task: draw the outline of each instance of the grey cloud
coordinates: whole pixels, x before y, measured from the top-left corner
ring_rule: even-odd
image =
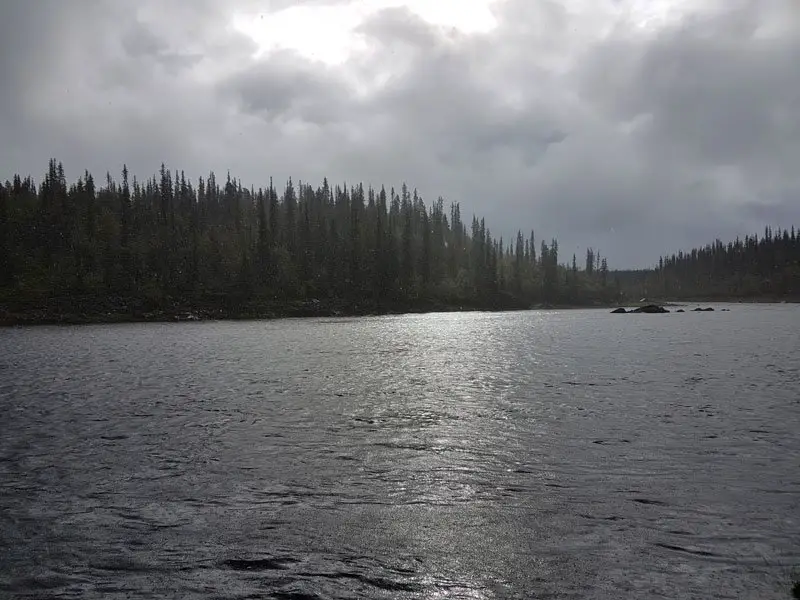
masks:
[[[394,52],[398,43],[406,45],[410,48],[421,52],[428,51],[439,45],[440,39],[435,28],[424,21],[406,8],[400,7],[394,7],[382,10],[367,19],[356,31],[365,34],[373,40],[379,43],[384,52]]]
[[[350,90],[342,79],[291,51],[276,52],[268,61],[260,61],[247,67],[219,84],[221,93],[233,96],[243,111],[257,115],[269,120],[294,118],[310,123],[324,125],[343,119],[348,111],[354,108]]]
[[[122,44],[129,56],[133,57],[146,56],[157,56],[164,53],[168,50],[168,45],[165,40],[161,39],[150,30],[136,20],[125,32],[122,37]]]
[[[229,169],[249,185],[288,177],[396,185],[406,181],[430,201],[439,195],[462,202],[462,213],[480,213],[496,235],[510,236],[533,227],[541,237],[558,236],[564,259],[592,244],[616,266],[649,265],[662,252],[761,230],[765,224],[800,222],[800,127],[796,108],[800,103],[800,12],[788,0],[738,1],[716,10],[698,10],[684,20],[651,32],[604,20],[604,4],[509,0],[496,6],[497,30],[470,36],[429,25],[404,8],[381,11],[358,28],[371,50],[333,68],[285,50],[254,59],[254,43],[225,26],[233,12],[286,9],[287,2],[200,0],[193,5],[145,0],[134,11],[122,0],[87,4],[81,13],[71,3],[10,1],[0,4],[0,77],[11,84],[0,91],[0,134],[7,142],[0,150],[0,165],[38,175],[52,154],[64,159],[68,170],[118,171],[124,161],[133,172],[148,176],[164,161],[195,176]]]
[[[599,46],[581,69],[583,93],[609,120],[628,121],[639,117],[644,125],[633,134],[645,160],[667,173],[673,185],[683,183],[665,202],[678,211],[686,197],[693,202],[679,213],[696,224],[698,211],[715,209],[706,221],[701,219],[706,238],[731,236],[759,230],[765,222],[796,223],[800,215],[800,178],[795,164],[800,152],[800,73],[795,64],[800,51],[800,12],[781,2],[739,2],[724,9],[679,24],[664,31],[647,45],[634,39],[616,40]],[[779,8],[783,16],[779,35],[773,25]],[[603,81],[603,73],[611,73],[610,80]],[[689,243],[701,243],[696,236]]]
[[[605,107],[614,117],[623,118],[646,114],[653,120],[649,131],[654,147],[689,154],[691,159],[720,164],[755,163],[776,158],[776,146],[796,142],[800,134],[800,116],[795,109],[800,103],[800,71],[796,67],[796,57],[800,55],[800,25],[794,35],[771,38],[757,36],[761,14],[754,3],[747,7],[729,11],[666,31],[639,53],[639,57],[627,72],[627,80],[617,82],[615,88],[606,90]],[[628,44],[612,46],[590,65],[601,73],[611,71],[620,53],[637,53]],[[597,76],[593,85],[604,85]]]
[[[165,67],[169,73],[174,74],[183,69],[191,67],[202,60],[202,54],[189,54],[173,50],[166,39],[158,36],[154,32],[139,21],[134,21],[123,34],[121,43],[128,59],[144,59],[158,63]]]

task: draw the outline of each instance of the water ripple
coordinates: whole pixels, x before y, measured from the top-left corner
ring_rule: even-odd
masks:
[[[800,563],[800,472],[797,468],[800,375],[795,306],[742,307],[721,316],[711,312],[700,321],[627,321],[596,311],[440,314],[367,318],[1,329],[0,343],[0,596],[19,598],[123,598],[143,596],[202,598],[674,598],[787,597],[788,576]]]

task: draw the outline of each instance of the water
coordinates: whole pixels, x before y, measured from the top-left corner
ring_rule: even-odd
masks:
[[[295,598],[788,598],[792,569],[800,566],[800,310],[797,306],[733,306],[730,312],[613,316],[604,311],[437,314],[370,318],[0,329],[0,596],[18,598]]]

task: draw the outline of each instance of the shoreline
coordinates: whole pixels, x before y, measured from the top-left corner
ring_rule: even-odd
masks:
[[[538,305],[527,306],[521,305],[492,306],[441,304],[432,303],[423,305],[345,306],[286,305],[238,310],[183,307],[176,310],[131,311],[64,312],[38,309],[11,312],[0,309],[0,327],[14,327],[68,325],[193,322],[262,320],[309,318],[350,318],[437,313],[481,312],[506,312],[538,310],[606,309],[612,306]]]
[[[589,305],[561,304],[526,304],[512,300],[501,304],[458,304],[437,302],[365,304],[340,301],[321,302],[312,300],[231,307],[214,307],[200,304],[182,303],[166,308],[156,308],[151,310],[129,309],[126,303],[107,303],[103,306],[65,308],[60,301],[55,306],[15,307],[16,309],[0,305],[0,327],[142,323],[261,320],[297,318],[348,318],[413,314],[471,312],[507,312],[537,310],[609,310],[620,307],[634,307],[646,304],[655,304],[669,308],[675,308],[698,304],[799,304],[800,299],[732,299],[652,300]]]

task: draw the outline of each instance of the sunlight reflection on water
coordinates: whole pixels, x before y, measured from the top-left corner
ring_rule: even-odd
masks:
[[[600,311],[435,314],[365,318],[15,329],[0,330],[0,408],[5,419],[0,437],[0,592],[15,596],[117,598],[153,592],[180,597],[236,598],[273,593],[306,598],[458,598],[785,597],[785,571],[800,562],[798,439],[793,429],[800,415],[800,352],[796,307],[738,307],[731,313],[619,316]]]

